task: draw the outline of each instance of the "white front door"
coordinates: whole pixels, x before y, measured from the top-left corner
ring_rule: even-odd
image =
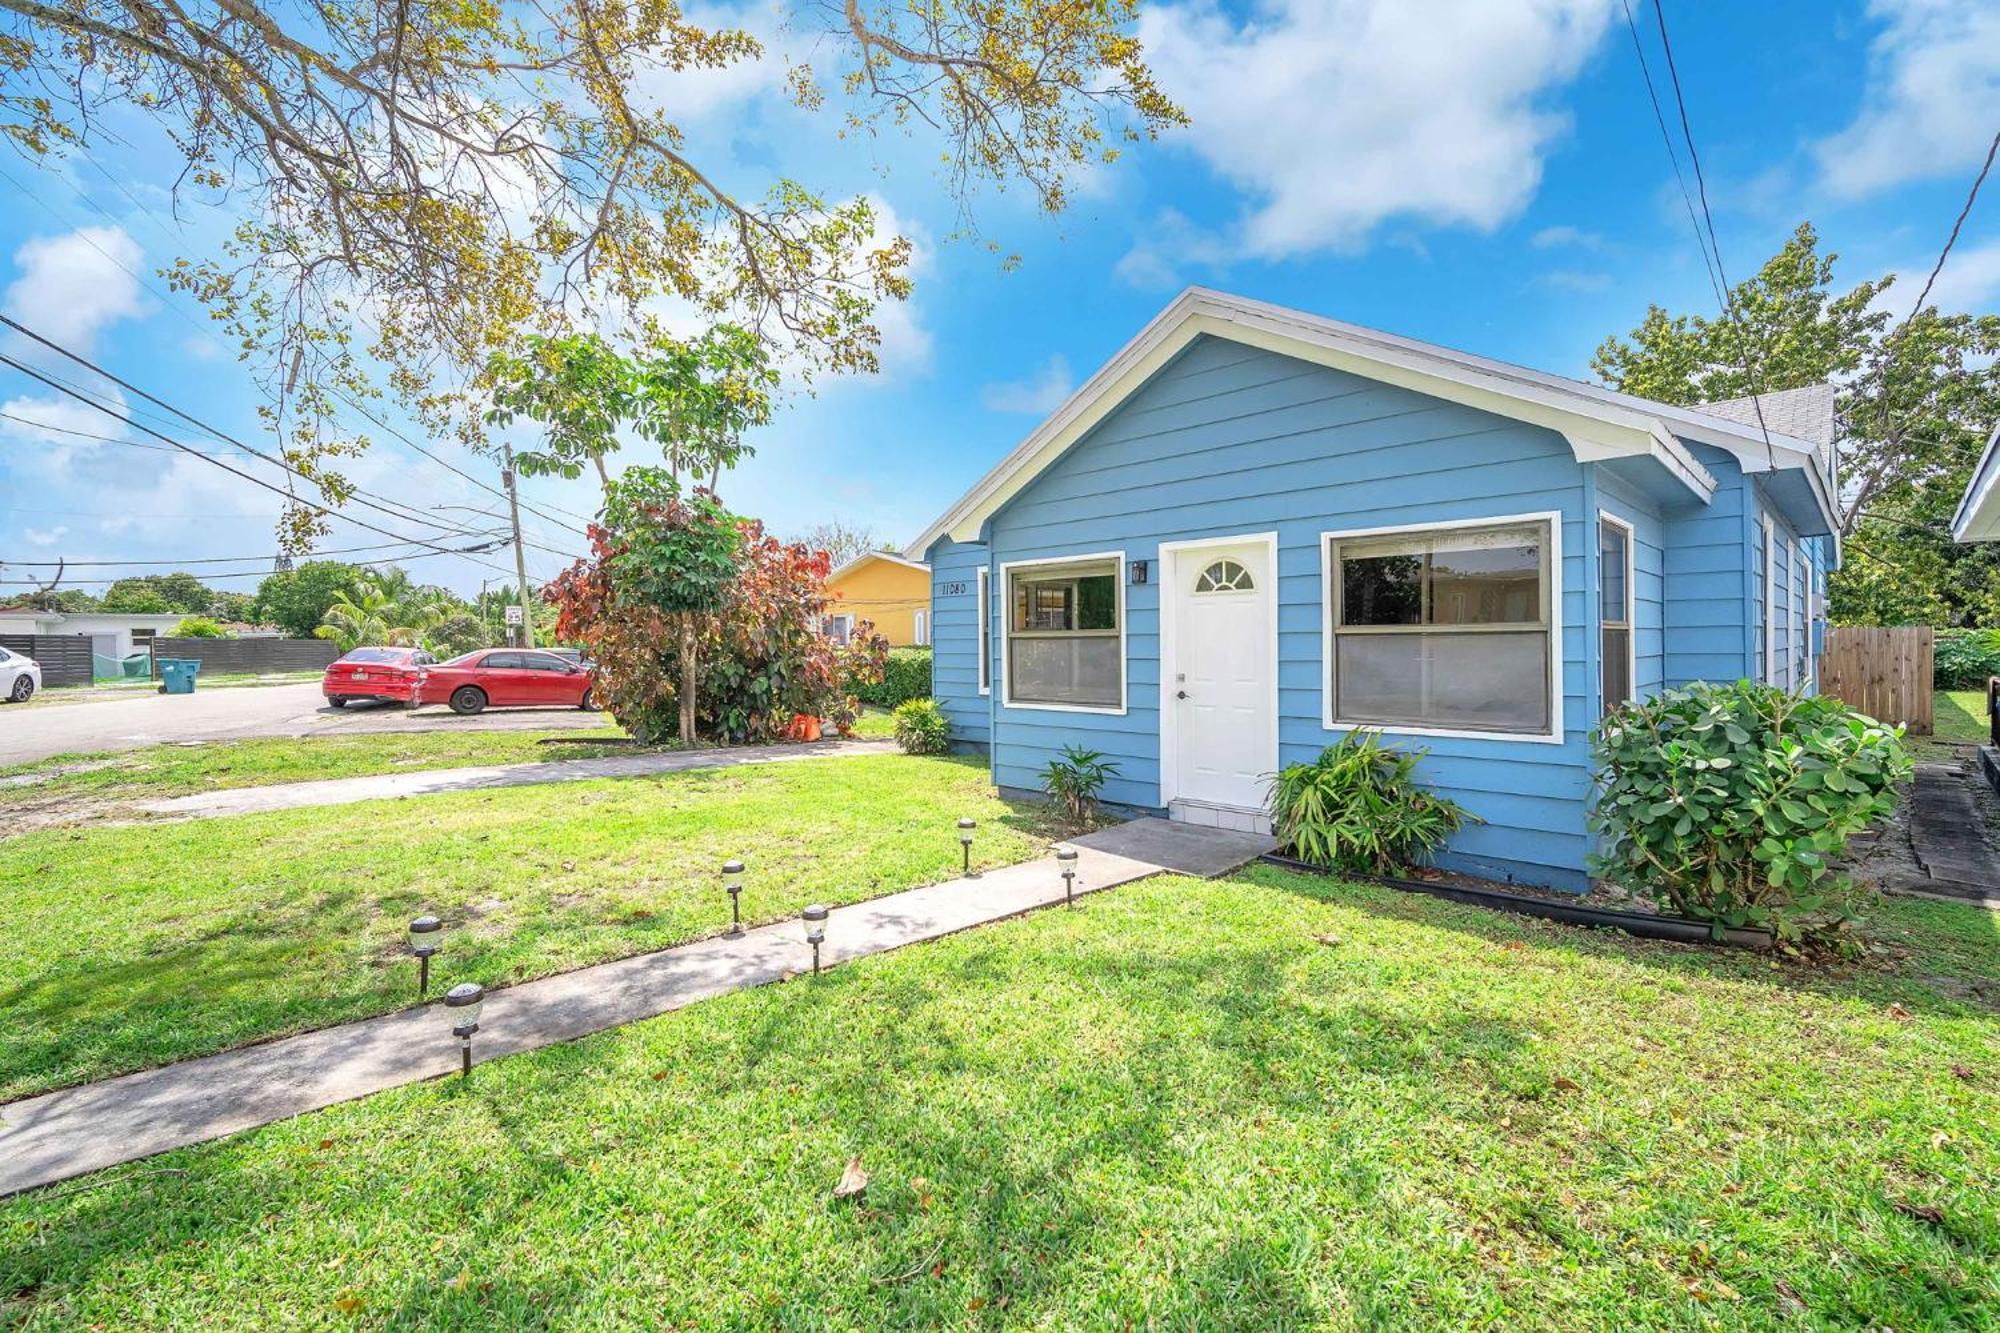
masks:
[[[1172,642],[1161,706],[1171,712],[1172,799],[1247,809],[1265,808],[1267,779],[1276,767],[1274,626],[1275,600],[1271,545],[1261,541],[1184,547],[1174,551],[1165,573],[1171,580]]]

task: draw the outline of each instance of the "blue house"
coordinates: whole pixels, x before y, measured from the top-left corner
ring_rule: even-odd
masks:
[[[933,569],[934,690],[960,747],[985,751],[1002,790],[1038,791],[1043,767],[1068,743],[1097,749],[1120,765],[1106,800],[1198,824],[1268,829],[1267,778],[1354,728],[1379,729],[1392,744],[1426,749],[1421,776],[1485,821],[1460,832],[1438,863],[1471,874],[1578,890],[1587,887],[1588,733],[1607,708],[1677,683],[1750,677],[1805,691],[1813,688],[1825,567],[1838,555],[1831,466],[1832,390],[1822,387],[1686,409],[1211,290],[1187,290],[905,551]]]

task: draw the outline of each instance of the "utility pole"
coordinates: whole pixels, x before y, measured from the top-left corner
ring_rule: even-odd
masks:
[[[505,446],[505,462],[503,477],[510,508],[521,615],[519,646],[534,647],[532,623],[529,607],[530,592],[521,527],[511,444]]]

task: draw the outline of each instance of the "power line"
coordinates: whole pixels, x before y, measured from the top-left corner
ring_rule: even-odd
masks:
[[[1665,0],[1654,0],[1654,10],[1684,139],[1697,185],[1701,211],[1706,223],[1709,244],[1714,256],[1717,276],[1721,279],[1724,316],[1742,333],[1748,333],[1735,311],[1733,291],[1728,281],[1705,187],[1705,178],[1692,134],[1684,96],[1673,53],[1664,10]],[[1752,367],[1746,363],[1743,368],[1750,383],[1750,397],[1772,471],[1777,469],[1776,458]],[[1747,360],[1747,339],[1744,353]]]
[[[497,541],[463,549],[442,548],[388,557],[397,564],[444,555],[465,555],[483,553],[506,543]],[[246,578],[264,579],[271,576],[272,570],[222,571],[202,576],[203,583]],[[64,579],[61,586],[107,586],[139,576],[104,576],[81,579]],[[0,586],[40,586],[42,581],[35,579],[0,579]],[[0,562],[0,566],[25,563],[8,561]],[[486,567],[495,568],[483,562],[474,561]]]
[[[1911,312],[1904,320],[1905,327],[1920,312],[1958,239],[1962,228],[1995,161],[1996,152],[2000,152],[2000,131],[1997,131],[1986,153],[1984,161],[1956,218],[1938,258],[1930,272]]]
[[[227,563],[270,562],[270,552],[240,557],[216,557],[140,560],[71,560],[37,561],[5,560],[0,565],[32,567],[56,567],[163,566],[178,567]],[[391,542],[343,548],[333,548],[307,553],[313,557],[388,550],[393,547],[410,544],[406,542]],[[503,534],[497,530],[484,535],[498,540]]]
[[[158,452],[175,452],[165,446],[124,439],[43,422],[12,413],[0,411],[0,418],[40,431],[65,435],[118,446]]]
[[[183,452],[190,454],[223,470],[279,495],[287,494],[281,487],[232,466],[213,456],[191,448],[140,422],[130,422],[138,429]],[[286,496],[297,504],[321,514],[345,518],[348,522],[404,543],[423,546],[440,553],[460,554],[420,538],[408,537],[309,501]],[[0,362],[106,415],[117,416],[110,409],[81,393],[8,356],[0,355]],[[499,566],[481,560],[472,562],[505,573]]]
[[[1717,266],[1711,257],[1708,242],[1695,215],[1693,199],[1687,188],[1680,164],[1651,73],[1629,0],[1621,0],[1628,29],[1653,111],[1684,205],[1685,210],[1702,255],[1705,272],[1720,306],[1728,302],[1717,275]]]
[[[428,460],[500,498],[506,498],[505,492],[437,456],[395,427],[379,418],[337,386],[329,385],[330,393],[370,422]],[[144,276],[138,273],[84,234],[79,237],[97,253],[160,298],[163,304],[197,331],[205,334],[209,331]],[[169,231],[154,211],[139,200],[86,152],[79,154],[117,187],[134,206],[166,235]],[[60,177],[80,201],[117,227],[119,220],[65,175]],[[521,500],[522,508],[558,526],[583,537],[588,533]],[[587,523],[592,519],[544,501],[549,509]],[[0,176],[22,193],[28,193],[13,176],[0,167]],[[55,210],[37,195],[30,195],[53,216]],[[358,311],[353,318],[365,327],[373,328]]]
[[[201,430],[213,438],[308,482],[315,480],[283,459],[248,445],[169,402],[124,379],[78,353],[34,331],[10,316],[0,314],[1,323]],[[475,535],[467,528],[446,523],[361,488],[355,488],[350,499],[362,505],[400,520],[417,522],[454,536]],[[115,413],[77,388],[38,372],[27,371],[38,379],[106,413],[168,440],[177,449],[216,463],[214,455],[203,453]],[[280,492],[290,501],[325,513],[334,511],[299,500],[289,487]],[[26,367],[10,360],[6,363],[26,371]]]

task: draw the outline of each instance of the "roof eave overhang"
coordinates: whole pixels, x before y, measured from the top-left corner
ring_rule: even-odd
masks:
[[[1243,307],[1218,302],[1209,294],[1190,290],[1172,303],[951,509],[904,550],[907,557],[920,558],[942,537],[961,542],[977,541],[986,523],[1009,499],[1198,337],[1207,334],[1341,370],[1558,431],[1581,462],[1635,456],[1653,458],[1700,503],[1711,501],[1720,483],[1661,420],[1643,412],[1580,400],[1550,388],[1380,344],[1330,334],[1265,307]]]
[[[1987,444],[1953,520],[1952,529],[1954,540],[1960,543],[2000,541],[2000,427],[1996,429]]]

